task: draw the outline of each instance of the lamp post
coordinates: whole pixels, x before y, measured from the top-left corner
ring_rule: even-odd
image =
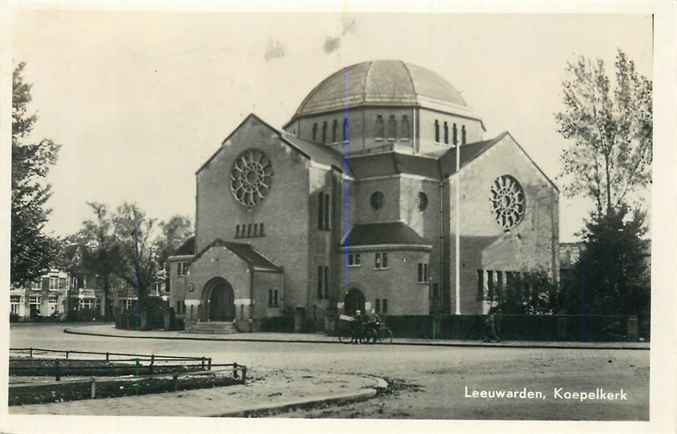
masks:
[[[455,215],[455,315],[461,315],[460,302],[460,175],[460,144],[456,143],[456,189],[455,194],[456,198]]]

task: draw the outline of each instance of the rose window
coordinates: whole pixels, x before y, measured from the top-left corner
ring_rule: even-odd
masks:
[[[236,200],[246,207],[253,208],[264,198],[271,188],[273,172],[271,163],[267,156],[260,150],[250,149],[239,155],[234,162],[231,171],[231,191]]]
[[[503,227],[506,232],[521,222],[524,216],[526,205],[525,195],[521,186],[517,180],[509,175],[504,175],[497,178],[491,186],[491,192],[490,201],[493,213],[497,223]]]

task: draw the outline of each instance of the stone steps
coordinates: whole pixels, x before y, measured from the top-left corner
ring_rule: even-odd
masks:
[[[199,322],[193,325],[188,332],[198,334],[229,334],[238,333],[238,331],[232,323],[233,322],[211,321],[207,322]]]

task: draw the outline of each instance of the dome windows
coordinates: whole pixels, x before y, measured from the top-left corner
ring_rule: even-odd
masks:
[[[435,118],[434,125],[434,132],[435,142],[438,143],[440,142],[440,128],[439,121],[436,119]]]
[[[423,211],[427,208],[428,204],[428,199],[427,195],[423,192],[419,192],[418,197],[418,207],[419,211]]]
[[[400,138],[403,140],[408,140],[410,136],[410,128],[409,119],[407,115],[403,115],[401,120],[400,131]]]
[[[397,122],[395,116],[396,115],[390,115],[389,118],[388,123],[387,134],[388,140],[394,141],[397,137]]]
[[[383,139],[385,135],[384,121],[383,116],[379,114],[376,118],[375,127],[375,137],[378,141],[378,139]]]

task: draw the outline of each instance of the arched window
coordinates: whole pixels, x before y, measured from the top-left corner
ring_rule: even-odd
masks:
[[[444,124],[443,129],[444,127],[444,143],[447,144],[449,143],[449,131],[448,124],[445,120]]]
[[[332,125],[332,143],[336,143],[337,142],[338,122],[336,119],[334,119]]]
[[[434,130],[435,138],[435,142],[439,142],[440,140],[440,131],[439,122],[440,121],[436,120],[434,122],[434,126],[435,132]]]
[[[346,116],[343,120],[342,136],[344,142],[349,141],[349,118],[347,117]]]
[[[318,128],[317,123],[313,123],[312,132],[312,141],[315,142],[316,142],[317,138],[317,130]]]
[[[396,120],[395,115],[391,115],[389,117],[387,133],[388,131],[388,139],[393,140],[395,140],[397,136],[397,124]]]
[[[461,129],[461,144],[466,144],[466,128],[464,124]]]
[[[325,121],[323,122],[322,131],[322,143],[325,144],[327,139],[327,122]]]
[[[375,137],[378,138],[383,138],[385,134],[384,133],[384,123],[383,116],[381,115],[377,115],[376,119],[375,128]]]
[[[407,115],[403,115],[401,120],[400,129],[400,138],[403,139],[408,139],[410,134],[410,129],[409,120]]]
[[[453,123],[453,129],[452,134],[453,144],[456,145],[458,144],[458,134],[457,127],[456,123]]]

